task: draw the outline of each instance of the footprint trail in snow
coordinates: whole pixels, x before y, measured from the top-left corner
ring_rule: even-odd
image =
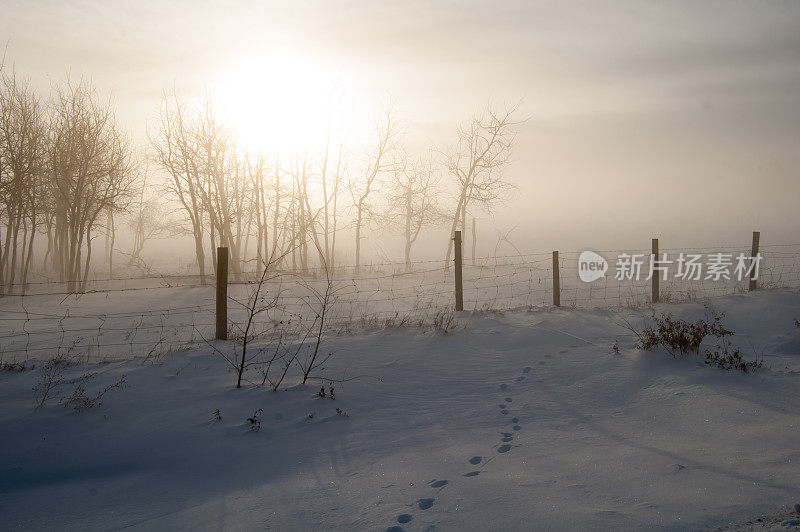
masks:
[[[512,448],[511,444],[516,436],[514,432],[503,431],[499,433],[501,437],[496,450],[498,454],[508,453]],[[502,398],[503,403],[498,403],[499,414],[506,417],[510,412],[514,398],[510,396]],[[423,512],[435,506],[436,498],[419,498],[414,505]],[[451,483],[446,479],[438,480],[434,479],[428,483],[430,488],[441,490]],[[466,460],[470,465],[477,466],[482,463],[484,468],[492,459],[484,461],[482,456],[476,455]],[[396,521],[401,524],[410,523],[414,518],[413,514],[404,513],[396,516]],[[522,374],[513,379],[518,383],[525,381],[532,369],[529,365],[522,369]],[[519,416],[512,416],[511,421],[513,431],[522,431]],[[481,470],[466,471],[462,476],[468,478],[480,476]],[[404,532],[404,528],[397,526],[388,527],[386,532]],[[501,383],[499,387],[504,391],[509,390],[509,384]],[[546,363],[540,360],[539,365]]]

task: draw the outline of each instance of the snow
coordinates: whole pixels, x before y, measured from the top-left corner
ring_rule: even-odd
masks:
[[[234,390],[235,378],[224,361],[204,344],[177,349],[144,363],[141,359],[86,364],[68,369],[72,378],[94,370],[90,393],[126,376],[127,387],[107,392],[102,405],[79,413],[52,401],[35,410],[32,390],[41,374],[41,359],[29,372],[0,371],[0,529],[274,529],[445,530],[602,529],[735,527],[760,515],[782,515],[768,522],[774,528],[798,519],[792,508],[800,496],[800,327],[800,294],[795,290],[773,290],[713,299],[743,352],[763,354],[767,368],[755,374],[723,372],[660,352],[640,352],[621,319],[639,324],[650,309],[545,309],[459,313],[457,328],[447,334],[414,327],[373,327],[326,337],[322,348],[335,354],[323,371],[335,389],[335,400],[317,395],[321,381],[302,386],[294,379],[276,393],[256,385]],[[694,319],[704,313],[702,302],[657,305],[655,309]],[[258,432],[246,419],[263,409]],[[117,301],[115,311],[124,312],[126,305]]]

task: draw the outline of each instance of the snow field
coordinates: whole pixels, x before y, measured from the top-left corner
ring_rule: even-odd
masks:
[[[659,352],[637,352],[629,332],[618,325],[621,316],[635,323],[647,310],[557,310],[458,315],[459,328],[447,335],[413,329],[369,329],[327,338],[323,348],[335,353],[323,372],[335,389],[336,400],[316,396],[320,381],[275,392],[252,386],[237,390],[224,362],[205,345],[167,354],[154,364],[133,360],[71,368],[74,373],[97,371],[93,389],[127,375],[128,389],[110,391],[102,406],[78,413],[52,402],[34,411],[32,392],[39,370],[0,373],[0,493],[0,528],[61,529],[296,529],[423,530],[431,528],[480,530],[665,528],[690,530],[739,523],[758,515],[788,511],[800,492],[800,441],[797,412],[800,407],[800,330],[792,321],[800,316],[800,295],[795,291],[767,291],[714,300],[740,348],[764,353],[767,369],[753,375],[725,373]],[[689,318],[703,315],[700,302],[656,307]],[[246,419],[262,408],[261,430],[253,431]],[[620,355],[610,349],[618,339]]]

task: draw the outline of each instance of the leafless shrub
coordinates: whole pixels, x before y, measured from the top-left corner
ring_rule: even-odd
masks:
[[[698,362],[699,365],[704,365],[718,368],[727,371],[734,370],[739,370],[745,373],[757,371],[763,367],[763,358],[750,361],[744,359],[738,347],[734,347],[727,339],[723,337],[721,345],[713,349],[705,349],[705,358],[702,362]]]
[[[50,399],[58,394],[58,388],[67,382],[65,375],[65,371],[76,362],[76,356],[69,350],[65,352],[61,352],[46,362],[42,366],[39,377],[33,389],[36,404],[37,408],[42,406]]]
[[[433,318],[433,329],[438,332],[441,332],[445,334],[449,333],[457,324],[455,321],[455,312],[448,309],[444,309],[436,312]]]
[[[668,313],[652,317],[652,324],[646,321],[641,330],[629,327],[639,340],[637,345],[639,349],[649,350],[659,346],[663,347],[674,357],[679,354],[699,353],[702,342],[708,337],[723,339],[734,334],[731,330],[726,330],[722,324],[724,313],[719,313],[710,308],[707,308],[706,318],[691,322],[681,319],[677,319]]]
[[[739,349],[731,345],[729,338],[735,334],[723,326],[724,313],[720,313],[706,306],[706,317],[692,322],[675,318],[669,314],[654,315],[651,323],[646,321],[641,329],[637,329],[625,320],[623,326],[632,332],[638,338],[637,349],[649,350],[662,347],[674,357],[678,355],[697,355],[701,353],[701,347],[707,338],[717,343],[710,348],[706,347],[703,352],[705,359],[697,364],[715,367],[724,370],[738,369],[746,373],[762,368],[763,360],[746,361],[741,354]]]
[[[80,378],[74,391],[69,397],[62,400],[61,404],[66,407],[71,407],[77,411],[84,411],[102,405],[102,400],[105,394],[112,390],[123,388],[126,384],[125,375],[113,383],[105,387],[93,395],[89,395],[86,390],[86,383],[97,375],[93,374],[86,374]]]
[[[250,427],[250,430],[256,432],[260,431],[261,427],[261,418],[264,410],[260,408],[253,412],[255,413],[251,416],[253,417],[248,417],[246,420]]]
[[[21,363],[15,362],[4,362],[0,364],[0,371],[13,372],[22,372],[34,369],[35,365],[33,364],[29,366],[26,362]]]
[[[333,354],[329,352],[327,355],[321,355],[320,349],[323,338],[324,327],[330,305],[333,303],[333,281],[329,272],[326,268],[326,281],[324,291],[320,291],[309,286],[311,295],[310,302],[310,306],[317,311],[309,330],[313,337],[312,343],[305,348],[304,356],[295,358],[295,360],[302,374],[302,384],[306,383],[312,371],[323,367],[323,365]]]
[[[80,355],[72,349],[60,352],[42,365],[39,377],[33,388],[35,402],[38,409],[50,400],[60,397],[64,386],[77,385],[72,393],[67,397],[59,399],[60,404],[73,408],[79,412],[102,404],[103,396],[111,390],[122,388],[125,384],[125,378],[124,374],[117,382],[107,386],[94,395],[90,395],[87,391],[87,383],[96,377],[96,373],[85,373],[77,378],[71,379],[66,376],[68,369],[78,364]]]
[[[279,388],[293,367],[299,370],[302,384],[306,384],[313,371],[323,368],[323,364],[332,356],[330,352],[323,356],[321,347],[326,330],[326,322],[330,308],[334,300],[334,283],[329,271],[324,267],[325,283],[323,290],[314,286],[313,281],[294,274],[288,274],[277,271],[276,266],[285,255],[267,260],[258,280],[252,284],[253,288],[247,302],[233,301],[245,310],[246,316],[243,324],[233,323],[231,338],[235,347],[234,354],[225,353],[224,347],[204,339],[213,350],[226,361],[236,374],[236,387],[240,388],[243,382],[250,382],[245,375],[247,371],[256,367],[261,371],[261,385],[268,384],[274,391]],[[301,313],[292,311],[285,307],[280,288],[267,292],[267,283],[287,274],[301,287],[305,289],[307,295],[299,299],[312,318],[304,318]]]

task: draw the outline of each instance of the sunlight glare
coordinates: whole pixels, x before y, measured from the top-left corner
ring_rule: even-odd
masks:
[[[263,153],[288,155],[317,150],[324,146],[329,124],[339,129],[349,121],[341,96],[343,89],[341,72],[314,58],[285,50],[270,53],[262,53],[243,58],[221,74],[214,96],[215,103],[225,119],[234,129],[239,140],[246,149]]]

